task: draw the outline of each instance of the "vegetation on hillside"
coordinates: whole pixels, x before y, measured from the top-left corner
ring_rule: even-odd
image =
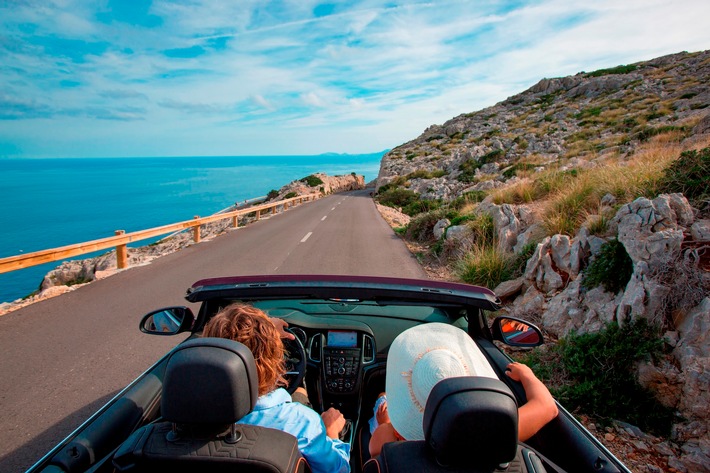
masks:
[[[660,404],[651,392],[639,385],[634,374],[637,363],[661,357],[663,353],[663,342],[659,337],[659,330],[642,318],[622,326],[612,323],[597,333],[579,335],[571,334],[560,340],[558,344],[547,346],[547,350],[535,350],[519,359],[529,365],[548,386],[555,397],[571,412],[593,413],[596,418],[607,424],[614,419],[621,419],[640,427],[645,431],[661,435],[669,435],[672,422],[674,418],[673,410]]]

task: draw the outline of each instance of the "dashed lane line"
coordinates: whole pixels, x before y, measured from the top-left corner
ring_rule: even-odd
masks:
[[[301,239],[301,243],[303,243],[307,241],[310,236],[311,236],[313,232],[309,232]]]

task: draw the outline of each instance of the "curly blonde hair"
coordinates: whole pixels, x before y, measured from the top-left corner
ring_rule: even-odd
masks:
[[[240,342],[249,348],[255,359],[259,384],[258,392],[259,396],[266,394],[287,383],[284,377],[286,370],[284,359],[284,348],[278,331],[267,315],[261,310],[245,303],[234,303],[220,310],[206,325],[203,332],[203,337],[214,337],[230,339]]]

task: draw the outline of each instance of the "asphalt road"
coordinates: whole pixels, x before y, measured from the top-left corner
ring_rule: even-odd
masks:
[[[299,206],[156,260],[147,265],[130,269],[58,297],[40,302],[0,317],[0,472],[24,471],[133,379],[148,368],[185,336],[157,337],[139,333],[138,323],[142,315],[156,308],[172,305],[189,305],[196,312],[197,306],[184,301],[185,290],[195,281],[209,277],[258,274],[340,274],[426,278],[425,273],[376,210],[367,190],[330,196]]]

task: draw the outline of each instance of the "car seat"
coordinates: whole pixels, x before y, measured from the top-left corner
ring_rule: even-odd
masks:
[[[120,446],[113,459],[114,466],[120,471],[136,472],[161,471],[197,471],[216,472],[231,471],[287,473],[311,471],[299,451],[296,438],[284,431],[269,428],[235,423],[253,409],[258,396],[258,382],[255,362],[249,349],[242,344],[231,340],[216,338],[196,338],[181,344],[172,351],[167,361],[161,399],[162,422],[147,425],[137,430]]]
[[[509,473],[522,472],[543,473],[545,469],[534,453],[518,445],[518,420],[517,403],[510,389],[500,380],[482,377],[455,377],[445,379],[436,384],[430,394],[424,411],[423,426],[425,440],[393,442],[384,445],[379,456],[367,461],[363,467],[363,473],[408,473],[412,472],[485,473],[504,471]]]

